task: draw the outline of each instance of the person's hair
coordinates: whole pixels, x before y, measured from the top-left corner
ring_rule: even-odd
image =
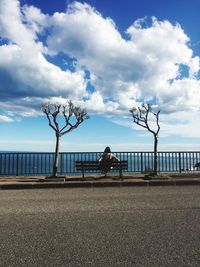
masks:
[[[107,146],[104,151],[104,153],[111,153],[111,151],[110,147]]]

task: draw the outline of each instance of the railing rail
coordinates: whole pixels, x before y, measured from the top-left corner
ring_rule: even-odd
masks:
[[[54,153],[38,152],[0,152],[0,176],[13,176],[44,175],[48,175],[52,174],[53,170]],[[198,162],[200,166],[200,151],[173,151],[169,152],[163,151],[165,152],[158,152],[158,172],[169,172],[200,171],[200,167],[194,167]],[[128,160],[128,170],[125,172],[132,173],[142,173],[147,172],[153,169],[153,152],[146,152],[144,151],[140,152],[113,152],[120,160]],[[79,173],[75,167],[75,160],[98,160],[103,152],[62,152],[59,156],[59,175],[71,174],[75,174]]]

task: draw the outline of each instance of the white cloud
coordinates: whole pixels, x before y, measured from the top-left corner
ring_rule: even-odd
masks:
[[[24,19],[28,25],[28,26],[31,30],[31,31],[35,33],[37,39],[37,33],[44,33],[46,27],[48,27],[48,21],[49,17],[48,15],[44,15],[41,11],[41,10],[33,6],[24,5],[22,8],[22,12],[24,15]]]
[[[25,26],[25,24],[23,24],[23,15],[20,10],[20,4],[18,0],[1,0],[0,3],[0,31],[1,37],[5,38],[9,40],[9,42],[18,44],[21,47],[23,47],[27,49],[32,49],[29,52],[36,49],[40,49],[39,48],[38,44],[34,42],[37,38],[37,37],[33,31]]]
[[[85,105],[86,105],[89,112],[93,112],[106,115],[109,114],[115,113],[119,106],[119,104],[112,101],[109,101],[105,102],[101,94],[97,91],[98,92],[95,92],[90,95],[89,94],[89,99],[85,101]]]
[[[0,47],[0,73],[1,107],[6,110],[14,111],[26,116],[36,115],[40,111],[35,111],[40,102],[53,99],[59,99],[59,101],[70,98],[74,99],[79,102],[83,99],[89,111],[107,115],[127,113],[132,106],[138,105],[143,101],[156,101],[161,108],[161,113],[168,114],[162,123],[165,132],[172,133],[170,126],[175,117],[177,126],[177,132],[191,134],[183,129],[194,126],[196,120],[189,120],[194,109],[198,111],[200,100],[200,83],[198,77],[200,66],[200,60],[198,56],[194,56],[190,44],[190,39],[179,24],[174,25],[168,21],[158,21],[154,16],[150,25],[145,18],[137,20],[126,30],[127,38],[123,38],[112,18],[106,18],[91,6],[85,3],[75,2],[69,5],[65,13],[56,12],[52,16],[43,14],[42,11],[33,6],[20,6],[20,2],[16,0],[0,0],[0,36],[6,41]],[[66,71],[56,65],[56,56],[61,57],[61,52],[65,61],[70,57]],[[93,87],[93,93],[87,90],[88,80]],[[189,116],[183,126],[182,119],[186,117],[185,110]],[[176,117],[179,110],[181,115]],[[74,70],[70,70],[70,63]],[[195,132],[199,134],[199,129]]]
[[[44,22],[46,18],[40,11],[35,8],[24,8],[24,15],[17,0],[0,0],[0,36],[6,40],[7,40],[4,44],[0,46],[0,79],[1,101],[8,104],[12,98],[13,103],[20,101],[22,104],[26,104],[27,97],[33,97],[44,98],[57,96],[79,98],[87,94],[86,89],[87,80],[84,79],[85,73],[81,70],[74,72],[67,70],[63,71],[57,66],[47,61],[44,56],[45,47],[41,43],[37,41],[38,37],[36,33],[39,31],[34,23],[34,19],[39,19],[39,22]],[[30,19],[29,24],[27,22],[28,19]],[[31,106],[34,106],[34,102]],[[24,23],[25,18],[26,23]]]
[[[200,126],[200,121],[199,110],[194,110],[190,112],[191,111],[184,110],[186,111],[177,111],[174,113],[169,114],[165,115],[162,115],[161,129],[160,136],[162,137],[171,135],[174,136],[197,138],[199,138],[200,136],[200,129],[199,124]]]
[[[183,89],[187,81],[181,77],[181,69],[184,65],[188,70],[187,80],[192,82],[197,81],[195,77],[199,70],[199,57],[193,57],[193,53],[189,45],[189,38],[184,32],[179,24],[173,25],[168,21],[159,21],[155,18],[152,18],[152,24],[143,28],[142,24],[145,20],[139,20],[126,30],[130,38],[126,40],[122,38],[113,21],[109,18],[105,18],[89,5],[75,2],[70,7],[66,13],[55,13],[51,19],[53,27],[53,33],[48,39],[48,50],[54,53],[61,51],[77,59],[78,63],[86,68],[90,71],[92,78],[91,82],[93,83],[104,99],[108,97],[112,98],[123,106],[129,104],[131,99],[133,100],[144,99],[149,100],[156,97],[162,102],[162,95],[166,93],[171,100],[176,104],[178,98],[181,94],[174,84],[181,80]],[[195,91],[199,92],[200,87],[197,82]],[[177,93],[177,98],[173,98]],[[191,101],[191,105],[196,104]],[[178,105],[177,109],[181,108]]]
[[[10,117],[4,115],[0,115],[0,122],[13,122],[14,120]]]

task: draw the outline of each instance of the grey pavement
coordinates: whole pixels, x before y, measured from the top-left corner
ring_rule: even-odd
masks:
[[[200,185],[200,173],[184,173],[180,174],[178,173],[173,173],[163,174],[159,177],[149,180],[144,179],[145,175],[143,174],[123,174],[123,180],[119,179],[118,175],[109,174],[105,179],[104,176],[97,174],[91,174],[86,176],[84,181],[81,176],[65,176],[58,178],[54,179],[43,176],[22,176],[0,177],[0,190],[9,189],[27,189],[50,188],[66,188],[89,187],[108,187],[139,186],[157,186],[185,185]]]
[[[81,266],[85,267],[118,266],[122,267],[137,266],[159,267],[182,266],[200,266],[200,186],[159,186],[153,187],[70,188],[35,190],[0,190],[0,266]]]

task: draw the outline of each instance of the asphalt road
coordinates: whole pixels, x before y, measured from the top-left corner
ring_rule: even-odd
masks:
[[[200,187],[188,186],[175,186],[171,187],[92,188],[70,189],[12,190],[0,191],[0,266],[72,266],[119,267],[140,266],[144,267],[181,266],[200,266]]]

